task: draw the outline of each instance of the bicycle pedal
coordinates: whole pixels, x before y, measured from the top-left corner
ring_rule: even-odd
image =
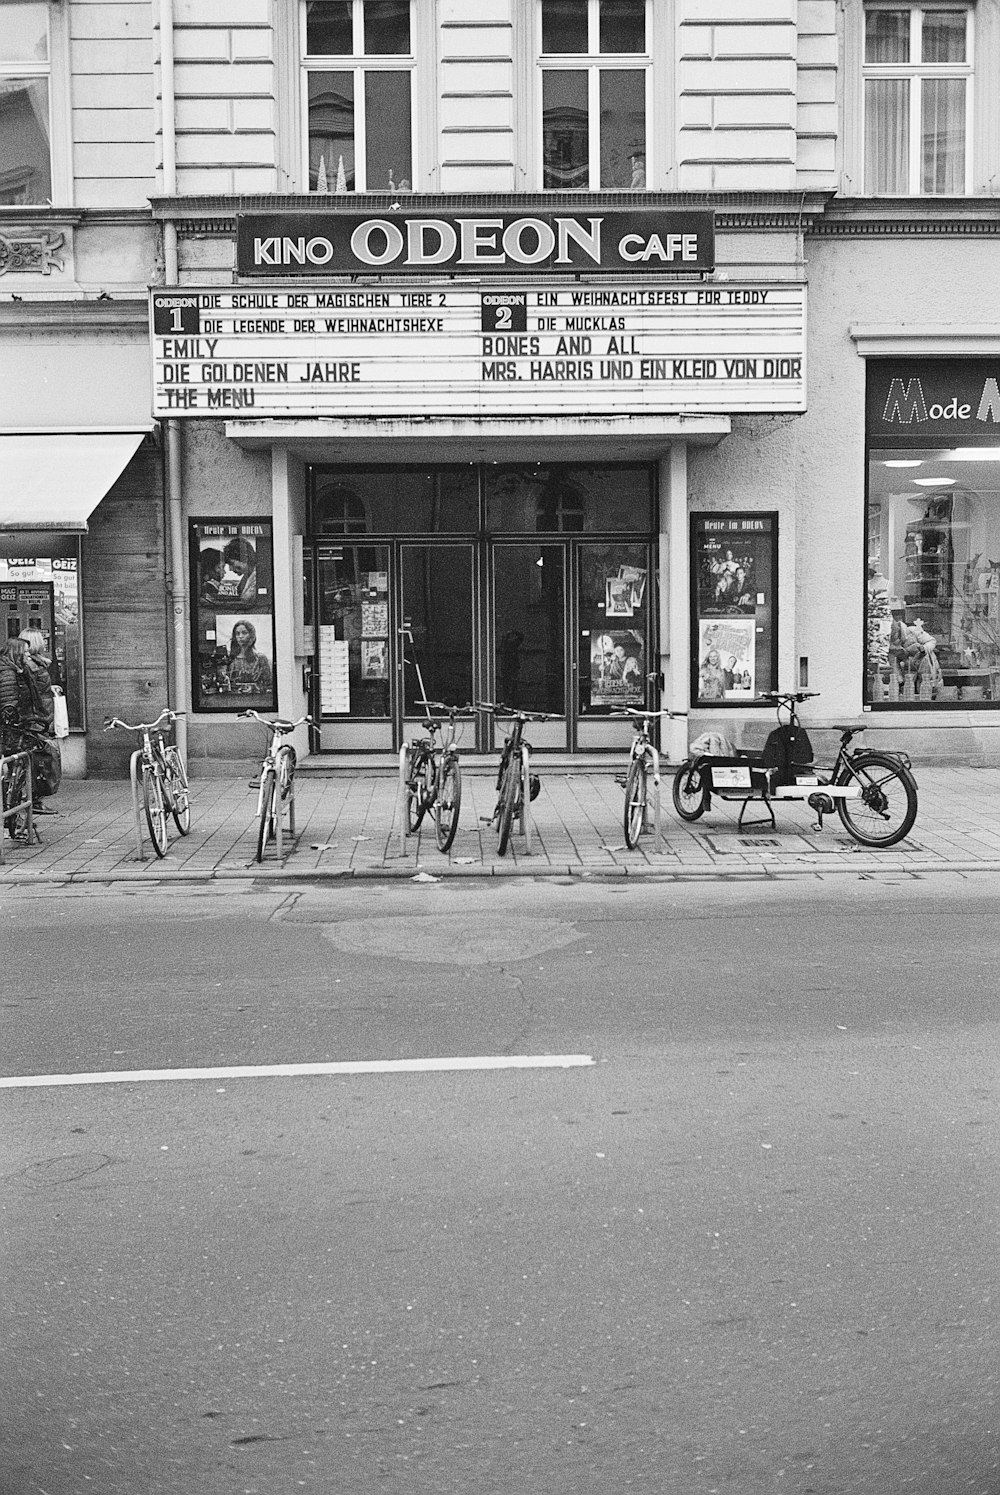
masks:
[[[538,797],[541,787],[540,777],[536,775],[529,775],[529,788],[530,790],[529,797],[532,802]]]
[[[259,779],[260,778],[248,781],[248,787],[255,789],[260,788],[260,781]]]
[[[480,816],[479,819],[481,823],[488,824],[492,824],[494,817],[492,816]]]

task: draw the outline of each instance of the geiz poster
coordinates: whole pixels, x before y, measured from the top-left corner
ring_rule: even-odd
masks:
[[[699,706],[754,702],[762,692],[776,688],[776,638],[777,514],[748,512],[692,515],[692,639],[696,648],[692,661],[692,701]]]
[[[192,704],[195,711],[277,710],[277,699],[274,662],[274,613],[272,533],[270,520],[191,521],[190,532],[193,639]]]

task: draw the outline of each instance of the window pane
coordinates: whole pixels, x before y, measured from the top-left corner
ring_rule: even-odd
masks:
[[[0,205],[46,203],[51,197],[48,91],[48,81],[43,78],[0,78]]]
[[[600,0],[600,52],[605,53],[640,53],[646,51],[645,36],[645,0]]]
[[[562,714],[565,708],[565,598],[564,555],[562,545],[527,544],[500,544],[494,550],[495,599],[495,674],[497,694],[504,704],[522,709]]]
[[[331,55],[340,56],[351,55],[353,51],[352,9],[351,0],[311,0],[307,5],[306,51],[310,55]]]
[[[25,3],[20,0],[0,0],[0,61],[7,63],[45,62],[48,58],[47,5],[36,0]]]
[[[966,13],[962,11],[947,12],[926,12],[923,18],[923,33],[922,54],[924,63],[947,63],[964,62],[966,58]]]
[[[310,191],[341,192],[355,190],[355,165],[353,75],[348,72],[312,72],[308,74],[309,110]]]
[[[866,35],[865,60],[869,63],[905,63],[909,61],[910,11],[905,10],[867,12],[865,17]]]
[[[879,195],[904,194],[908,193],[909,79],[867,79],[865,86],[865,191]]]
[[[542,0],[542,53],[547,54],[586,53],[588,49],[588,11],[587,0]]]
[[[950,78],[927,79],[922,83],[922,192],[929,194],[963,194],[965,190],[965,80]]]
[[[365,0],[364,11],[364,47],[366,55],[408,55],[411,49],[410,38],[410,15],[409,0]]]
[[[406,192],[412,190],[411,129],[410,110],[411,75],[408,71],[384,72],[369,71],[365,73],[366,129],[366,191]]]
[[[652,471],[647,467],[601,467],[551,466],[510,467],[490,465],[484,471],[487,528],[491,533],[555,532],[650,531],[654,523],[653,510]]]
[[[586,71],[544,71],[543,76],[543,189],[586,189],[589,185],[588,104],[588,83]]]
[[[600,77],[600,144],[601,160],[600,183],[601,188],[640,189],[645,188],[645,73],[638,70],[602,70]]]
[[[994,550],[1000,516],[993,462],[938,461],[939,452],[926,449],[878,449],[869,450],[866,701],[882,703],[936,701],[957,707],[1000,699],[1000,638],[997,597],[989,557]],[[946,494],[913,486],[912,473],[889,464],[901,461],[920,462],[918,472],[925,476],[960,474],[960,487]]]

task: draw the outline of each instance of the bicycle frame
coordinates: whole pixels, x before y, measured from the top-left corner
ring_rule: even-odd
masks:
[[[510,719],[511,726],[501,750],[496,783],[497,801],[491,817],[481,817],[489,824],[496,823],[500,834],[505,786],[512,762],[516,760],[519,779],[519,821],[521,833],[525,840],[525,854],[530,856],[532,847],[532,819],[530,808],[532,793],[530,766],[531,746],[524,737],[524,726],[531,721],[542,721],[550,719],[547,714],[521,711],[492,702],[477,702],[476,709],[488,712],[498,718]],[[506,853],[505,843],[501,855]]]
[[[129,773],[132,793],[137,860],[145,861],[140,808],[139,782],[141,774],[147,769],[155,778],[166,809],[173,813],[175,805],[172,774],[167,763],[161,723],[174,723],[178,714],[166,707],[154,722],[133,724],[114,717],[105,723],[105,730],[120,729],[139,733],[139,747],[134,750],[130,758]],[[164,855],[164,851],[157,847],[151,828],[150,837],[158,856]]]
[[[643,765],[646,773],[653,779],[654,847],[658,852],[661,848],[662,839],[660,754],[650,735],[650,724],[654,718],[669,718],[674,714],[666,708],[659,710],[632,708],[622,708],[610,714],[629,719],[633,727],[633,737],[629,757],[629,770],[626,774],[623,786],[628,794],[628,788],[632,775],[632,766],[638,759]],[[641,830],[648,830],[648,796],[643,807]],[[628,829],[625,839],[628,845]]]
[[[282,751],[282,739],[289,736],[299,726],[304,724],[313,725],[313,720],[309,714],[295,721],[280,719],[273,720],[263,717],[255,710],[247,709],[239,713],[239,718],[253,720],[265,728],[269,735],[259,774],[256,819],[259,824],[267,811],[272,814],[265,802],[269,778],[274,777],[271,791],[273,798],[273,832],[278,859],[282,860],[285,808],[287,804],[289,836],[295,837],[294,762],[288,777],[287,786],[281,784],[281,763],[288,758]],[[270,838],[262,827],[258,844],[257,861],[262,860],[262,843]]]

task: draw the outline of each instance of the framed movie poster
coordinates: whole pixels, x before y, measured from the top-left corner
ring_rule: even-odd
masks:
[[[270,521],[227,519],[222,521],[192,520],[189,528],[193,640],[192,655],[192,708],[199,712],[234,712],[249,708],[261,711],[277,710],[274,617],[272,530]]]
[[[698,707],[756,703],[762,692],[777,689],[777,513],[693,514],[691,556],[692,637],[694,652],[691,663],[691,701]]]

